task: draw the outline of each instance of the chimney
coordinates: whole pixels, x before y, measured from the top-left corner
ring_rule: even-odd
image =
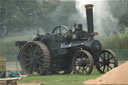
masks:
[[[93,5],[91,4],[87,4],[86,6],[85,4],[86,11],[87,21],[88,33],[93,33],[94,32],[93,23]]]

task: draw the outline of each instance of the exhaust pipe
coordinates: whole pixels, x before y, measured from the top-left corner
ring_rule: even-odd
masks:
[[[87,21],[88,33],[93,33],[94,32],[93,21],[93,5],[91,4],[87,4],[86,6],[85,4],[86,11]]]

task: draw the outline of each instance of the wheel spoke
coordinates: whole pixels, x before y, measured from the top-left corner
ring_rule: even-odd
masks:
[[[103,73],[105,71],[106,65],[104,65],[103,69]]]
[[[40,72],[42,71],[42,67],[40,66],[38,67]]]
[[[99,64],[103,64],[103,61],[98,61]]]
[[[103,56],[100,56],[103,61],[105,60]]]
[[[104,64],[101,64],[100,68],[104,66]]]
[[[36,55],[38,51],[39,47],[40,46],[36,46],[34,54]]]
[[[85,54],[81,53],[81,57],[83,60],[84,55]]]
[[[35,70],[35,64],[33,64],[32,72],[36,71]]]
[[[78,63],[75,63],[75,66],[79,66]]]
[[[87,69],[86,71],[87,67],[84,67],[84,70],[87,74],[88,72]]]
[[[33,68],[33,72],[37,72],[38,67],[36,63],[34,63]]]
[[[43,53],[43,52],[39,47],[37,54],[38,55],[44,54]]]
[[[113,59],[113,56],[109,58],[109,60]]]
[[[38,61],[37,63],[40,65],[43,65],[43,62]]]
[[[38,65],[36,71],[39,75],[40,73],[39,66]]]
[[[107,65],[107,71],[109,71],[109,67]]]
[[[113,68],[109,65],[107,66],[111,69]]]
[[[40,66],[38,67],[39,71],[39,74],[42,74],[42,67]]]
[[[85,62],[87,62],[87,57],[85,57]]]
[[[32,61],[28,62],[26,65],[25,63],[25,67],[27,67],[31,65],[32,63]]]
[[[30,57],[32,56],[25,52],[22,53],[28,57]]]
[[[80,71],[81,67],[79,65],[78,69],[78,73]]]
[[[78,58],[82,59],[81,58],[82,56],[81,57],[81,53],[79,53],[77,57]]]
[[[81,52],[80,57],[82,63],[83,61],[83,54]]]
[[[35,70],[38,74],[39,72],[39,65],[37,63],[36,66]]]
[[[84,68],[83,66],[82,72],[84,75]]]
[[[26,60],[25,58],[25,61],[30,62],[33,60],[31,58],[27,58]]]
[[[43,54],[42,54],[38,56],[37,55],[37,59],[44,57],[43,56]]]
[[[109,60],[109,54],[108,52],[108,56],[107,60]]]
[[[34,52],[34,49],[31,43],[30,46],[33,52]]]
[[[31,56],[33,55],[31,49],[29,47],[28,52]]]
[[[32,68],[33,67],[29,68],[29,73],[32,74]]]
[[[105,51],[103,55],[104,60],[106,60],[105,55]]]

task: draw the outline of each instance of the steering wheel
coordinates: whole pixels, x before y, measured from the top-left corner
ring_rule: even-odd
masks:
[[[64,34],[68,32],[69,31],[68,27],[64,25],[60,25],[60,26],[55,27],[51,33],[56,34]]]

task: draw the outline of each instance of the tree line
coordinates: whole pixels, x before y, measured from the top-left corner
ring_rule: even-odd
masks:
[[[20,32],[21,31],[25,31],[33,29],[42,28],[44,31],[48,32],[52,30],[55,26],[63,24],[69,26],[73,24],[74,23],[82,23],[80,20],[78,12],[75,6],[75,1],[73,0],[71,0],[67,2],[65,1],[63,2],[59,0],[53,0],[55,1],[49,0],[0,0],[0,36],[4,36],[10,33]],[[124,29],[124,27],[128,26],[128,18],[127,13],[128,15],[128,9],[126,9],[127,5],[126,3],[126,6],[123,6],[122,3],[124,3],[124,0],[122,0],[112,3],[110,1],[111,11],[112,13],[113,11],[113,16],[117,17],[119,20],[119,25],[122,25]],[[119,13],[119,10],[124,10],[123,11]],[[118,10],[114,10],[117,9],[119,9]],[[124,14],[119,14],[122,13]],[[121,30],[123,30],[122,28]]]

